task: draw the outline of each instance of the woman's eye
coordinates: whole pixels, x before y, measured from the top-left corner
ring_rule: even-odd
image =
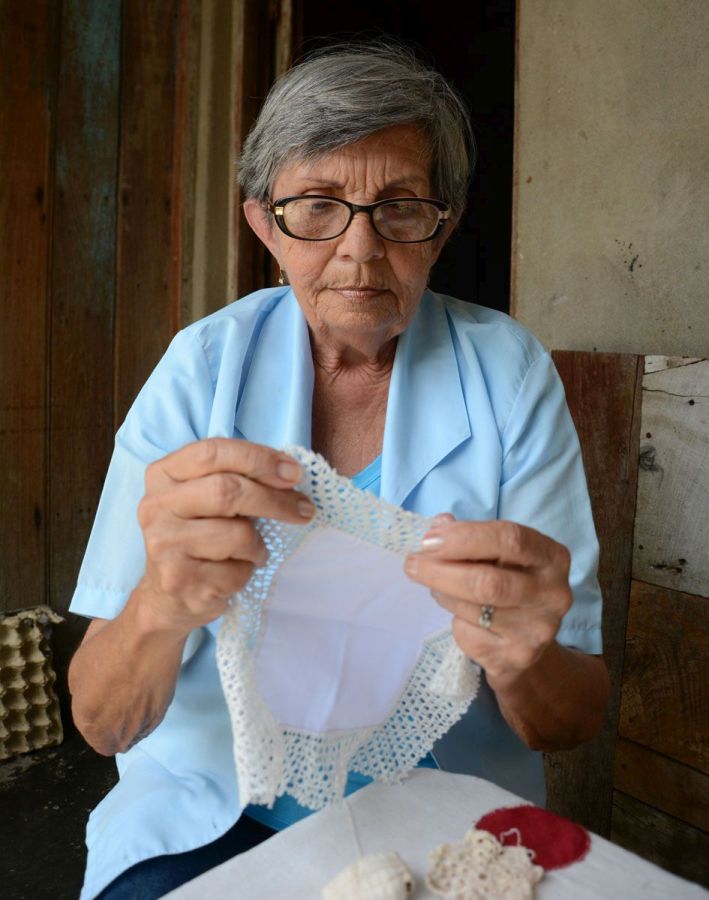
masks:
[[[395,204],[392,204],[386,207],[387,213],[393,218],[397,217],[402,218],[410,216],[416,213],[417,209],[415,205],[408,203],[399,203]]]
[[[321,217],[324,215],[330,214],[336,209],[337,205],[326,199],[306,199],[296,204],[308,217]]]

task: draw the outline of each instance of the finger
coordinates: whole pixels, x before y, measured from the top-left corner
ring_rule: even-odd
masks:
[[[447,512],[442,512],[435,515],[432,520],[432,527],[445,525],[451,523],[455,521],[455,517],[451,513]]]
[[[195,564],[193,571],[194,577],[195,593],[206,590],[215,597],[223,597],[227,598],[243,588],[249,581],[253,573],[254,566],[249,561],[229,559],[218,561],[200,561]]]
[[[174,485],[169,501],[171,510],[180,518],[249,516],[271,518],[286,522],[299,523],[310,520],[315,513],[315,507],[311,500],[304,495],[291,489],[270,487],[244,476],[225,472],[219,472]],[[164,502],[166,495],[157,495],[154,502]]]
[[[145,477],[159,481],[168,478],[174,481],[185,481],[220,472],[229,472],[248,476],[253,480],[275,487],[293,486],[300,480],[302,472],[300,465],[292,458],[269,447],[238,439],[210,438],[187,445],[150,465]]]
[[[151,560],[169,560],[177,555],[196,560],[207,560],[216,561],[230,559],[243,560],[258,566],[264,565],[268,558],[268,552],[262,538],[250,520],[242,518],[188,519],[177,523],[176,529],[162,532],[156,537],[151,537],[146,540],[146,552]]]
[[[149,585],[153,588],[162,614],[176,624],[196,617],[208,621],[223,613],[227,599],[245,586],[253,574],[254,564],[243,560],[228,559],[219,561],[187,560],[181,565],[166,566],[154,565],[148,567],[147,577]]]
[[[454,618],[452,625],[452,633],[456,642],[466,655],[477,662],[485,669],[487,676],[496,678],[504,675],[516,677],[534,664],[543,652],[546,644],[537,642],[527,634],[520,634],[509,636],[505,634],[496,635],[461,618]]]
[[[537,575],[518,569],[512,569],[489,564],[458,562],[430,557],[425,554],[415,554],[406,558],[405,571],[414,581],[427,586],[434,591],[470,603],[495,606],[518,607],[524,605],[534,605],[537,598],[548,595],[548,588],[543,588]]]
[[[486,668],[491,661],[498,661],[504,657],[508,642],[501,636],[475,626],[463,619],[456,617],[452,622],[451,628],[454,639],[465,654]]]
[[[568,567],[568,550],[561,544],[533,529],[513,522],[501,521],[482,522],[465,521],[433,526],[424,537],[421,548],[424,553],[442,559],[496,562],[529,568],[542,568],[550,566]]]
[[[520,638],[524,643],[543,644],[549,643],[556,637],[560,619],[556,617],[541,615],[535,609],[528,607],[511,608],[502,606],[493,607],[489,627],[485,627],[481,622],[483,611],[483,605],[436,592],[432,594],[437,603],[451,613],[454,617],[474,627],[499,637]]]

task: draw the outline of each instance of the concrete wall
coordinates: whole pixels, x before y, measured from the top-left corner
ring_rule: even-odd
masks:
[[[704,357],[709,354],[709,2],[705,0],[518,0],[518,74],[512,312],[549,347]]]

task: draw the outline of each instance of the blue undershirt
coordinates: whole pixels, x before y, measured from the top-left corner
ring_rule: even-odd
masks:
[[[259,822],[278,831],[296,822],[310,814],[312,810],[299,804],[292,796],[285,794],[276,800],[272,808],[253,804],[246,807],[244,813]],[[367,490],[376,496],[380,496],[381,471],[381,454],[365,468],[351,478],[355,486],[362,490]],[[372,781],[372,778],[350,771],[345,789],[345,795],[349,795]],[[418,767],[439,768],[431,753],[418,762]]]

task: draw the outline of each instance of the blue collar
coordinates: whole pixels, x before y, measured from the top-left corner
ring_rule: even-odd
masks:
[[[409,328],[399,337],[389,391],[382,455],[381,497],[400,506],[409,494],[438,463],[471,435],[470,425],[448,318],[443,303],[427,290]],[[236,428],[248,440],[276,447],[292,444],[310,447],[314,374],[308,328],[293,292],[288,291],[265,319],[255,345],[242,388],[235,419]]]

